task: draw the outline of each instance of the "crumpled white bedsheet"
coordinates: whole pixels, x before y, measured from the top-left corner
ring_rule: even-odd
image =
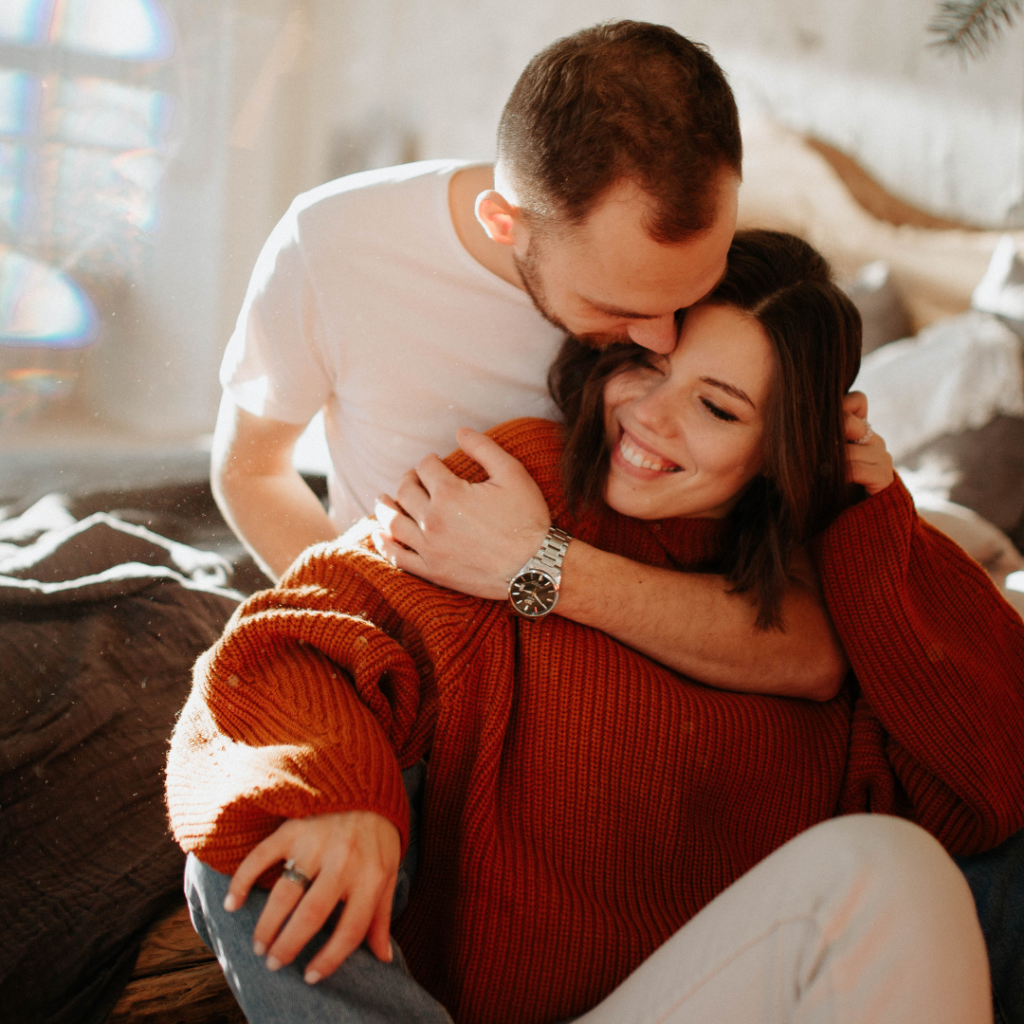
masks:
[[[917,336],[885,345],[865,357],[853,389],[863,391],[868,397],[870,422],[897,462],[916,449],[942,435],[982,427],[998,414],[1024,416],[1024,374],[1020,339],[994,315],[977,311],[969,311],[940,321],[922,330]]]

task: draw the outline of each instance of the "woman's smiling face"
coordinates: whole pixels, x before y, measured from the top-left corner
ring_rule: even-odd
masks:
[[[611,455],[605,494],[606,503],[619,513],[642,519],[657,519],[677,516],[719,518],[726,516],[747,484],[759,473],[762,465],[765,405],[770,391],[774,360],[770,344],[757,320],[730,306],[699,305],[688,310],[675,351],[669,356],[655,357],[651,366],[630,367],[609,380],[604,391],[605,427]]]

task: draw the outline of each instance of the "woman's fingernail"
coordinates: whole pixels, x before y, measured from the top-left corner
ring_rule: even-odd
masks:
[[[261,957],[266,953],[266,948],[265,944],[257,940],[253,944],[253,951],[256,956]]]
[[[265,965],[268,970],[273,972],[279,970],[283,964],[274,956],[268,956],[265,961]]]
[[[389,963],[393,962],[394,956],[393,947],[389,941],[388,947],[386,953],[385,962]]]
[[[306,971],[304,978],[305,982],[310,985],[314,985],[322,979],[320,973],[311,969]]]
[[[233,912],[237,909],[238,901],[234,894],[229,893],[224,900],[223,906],[226,912]]]

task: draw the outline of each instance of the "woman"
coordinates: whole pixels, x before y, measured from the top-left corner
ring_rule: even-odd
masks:
[[[521,420],[494,430],[495,439],[525,464],[544,492],[555,524],[575,538],[650,564],[720,571],[755,602],[762,627],[776,625],[782,584],[802,545],[809,544],[856,679],[831,701],[815,702],[717,691],[681,678],[600,633],[553,616],[534,622],[512,616],[505,604],[456,595],[393,569],[371,546],[372,523],[307,553],[277,587],[245,602],[220,642],[197,664],[195,688],[174,737],[167,774],[172,828],[209,893],[223,873],[236,873],[224,906],[238,908],[258,875],[272,882],[282,859],[291,862],[265,902],[254,939],[271,970],[289,962],[342,898],[345,910],[301,964],[314,984],[365,937],[381,961],[389,960],[388,923],[400,848],[408,842],[408,807],[401,772],[428,756],[421,868],[396,932],[417,979],[460,1021],[556,1021],[591,1009],[647,959],[657,960],[739,876],[784,854],[788,840],[839,813],[870,810],[911,817],[957,853],[992,847],[1023,824],[1024,780],[1015,743],[1024,722],[1024,628],[978,568],[947,540],[921,523],[877,444],[853,474],[876,493],[849,508],[841,398],[857,372],[858,320],[814,250],[790,237],[757,231],[736,238],[726,278],[710,298],[687,314],[675,354],[660,363],[626,348],[597,353],[569,349],[553,375],[568,426]],[[456,454],[448,463],[459,476],[479,478],[478,467]],[[967,629],[988,645],[981,655],[959,639]],[[964,986],[985,982],[984,962],[977,969]]]

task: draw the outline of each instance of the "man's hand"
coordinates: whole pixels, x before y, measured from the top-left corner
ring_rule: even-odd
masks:
[[[848,443],[847,462],[847,474],[849,482],[864,486],[869,495],[874,495],[884,490],[894,481],[893,457],[886,450],[884,440],[871,429],[867,419],[868,404],[866,395],[859,392],[852,392],[844,398],[845,422],[845,435]]]
[[[437,456],[428,456],[403,478],[394,499],[386,496],[379,497],[375,512],[381,525],[373,537],[378,550],[398,567],[432,582],[476,597],[498,600],[506,599],[508,579],[538,551],[551,523],[547,505],[536,483],[521,464],[487,436],[463,427],[457,435],[460,448],[486,470],[490,479],[482,483],[468,483],[453,475]]]
[[[224,906],[230,912],[243,905],[255,880],[266,870],[282,860],[294,860],[296,868],[313,880],[307,892],[300,884],[283,877],[276,881],[254,931],[254,950],[258,956],[267,953],[266,966],[272,971],[292,962],[342,900],[346,904],[332,936],[307,967],[304,980],[311,985],[334,972],[365,939],[377,958],[387,963],[393,960],[389,932],[392,902],[400,860],[400,836],[394,824],[376,813],[363,811],[317,815],[285,822],[244,859],[232,878]]]

